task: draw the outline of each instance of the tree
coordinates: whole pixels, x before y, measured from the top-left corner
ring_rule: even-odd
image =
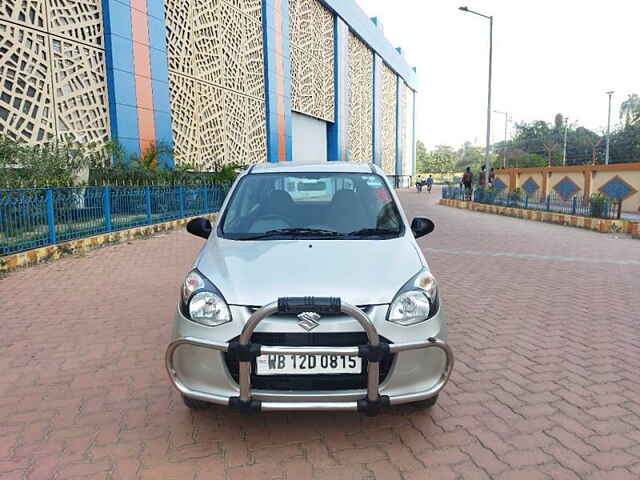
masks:
[[[420,139],[416,143],[416,165],[417,173],[426,173],[427,169],[426,162],[427,164],[427,150],[424,144]]]
[[[618,163],[638,161],[640,157],[640,121],[612,132],[610,140],[610,163]],[[601,151],[599,156],[602,156]]]
[[[462,148],[456,152],[456,161],[454,167],[455,171],[461,171],[469,167],[474,168],[472,169],[479,168],[484,162],[484,149],[481,147],[474,146],[469,142],[465,142]]]
[[[435,149],[429,152],[427,156],[426,169],[427,173],[442,173],[453,172],[456,160],[456,154],[452,147],[444,145],[437,145]]]
[[[621,104],[620,111],[620,120],[623,120],[625,126],[633,125],[640,120],[640,96],[634,93],[629,95],[627,99]]]
[[[562,114],[558,113],[555,117],[554,121],[555,129],[558,130],[562,130],[564,127],[565,120]]]

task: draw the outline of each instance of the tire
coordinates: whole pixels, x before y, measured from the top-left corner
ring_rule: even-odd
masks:
[[[183,395],[182,397],[183,399],[184,404],[190,409],[195,410],[201,410],[209,408],[210,404],[207,402],[191,398]]]
[[[415,405],[421,409],[428,409],[432,407],[436,404],[438,399],[438,395],[429,398],[421,401],[416,402]]]

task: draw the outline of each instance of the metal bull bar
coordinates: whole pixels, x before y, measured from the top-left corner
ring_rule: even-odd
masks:
[[[330,410],[361,411],[373,416],[383,408],[401,399],[379,395],[379,362],[386,355],[404,351],[431,348],[440,349],[445,355],[445,368],[439,380],[429,391],[429,397],[436,395],[447,383],[453,368],[454,358],[451,348],[440,339],[432,338],[422,341],[389,344],[380,343],[377,330],[367,315],[360,309],[335,297],[284,297],[259,309],[252,314],[245,325],[238,341],[227,343],[189,337],[177,339],[169,345],[166,353],[165,362],[171,381],[182,394],[196,399],[230,406],[245,412],[288,410],[308,411],[313,410]],[[251,397],[251,363],[262,354],[331,355],[358,356],[368,361],[367,396],[359,401],[324,402],[310,401],[285,402],[261,401]],[[276,313],[289,314],[298,314],[305,312],[312,312],[328,314],[342,313],[356,319],[367,334],[369,344],[350,347],[304,347],[268,346],[251,343],[251,337],[258,324],[264,319]],[[226,397],[192,389],[179,378],[173,364],[174,351],[181,345],[189,345],[231,353],[239,359],[239,397]]]

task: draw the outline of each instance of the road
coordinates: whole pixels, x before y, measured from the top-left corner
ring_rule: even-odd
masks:
[[[403,405],[372,419],[355,414],[267,414],[245,417],[222,408],[193,413],[186,409],[167,379],[163,363],[164,349],[169,339],[178,286],[202,241],[181,231],[107,248],[12,273],[0,280],[0,478],[5,479],[307,479],[555,479],[636,479],[640,477],[640,345],[638,334],[640,315],[640,242],[594,232],[437,206],[437,195],[407,191],[400,196],[409,216],[426,215],[434,219],[437,231],[419,241],[438,279],[450,322],[450,341],[457,355],[455,371],[437,406],[427,412]]]

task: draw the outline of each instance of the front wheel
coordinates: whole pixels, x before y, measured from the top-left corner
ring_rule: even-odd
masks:
[[[183,399],[184,404],[190,409],[195,410],[202,410],[207,408],[211,405],[207,402],[191,398],[183,395],[182,397]]]
[[[416,406],[421,409],[428,409],[432,407],[436,404],[438,399],[438,395],[433,396],[427,399],[416,402],[415,403]]]

